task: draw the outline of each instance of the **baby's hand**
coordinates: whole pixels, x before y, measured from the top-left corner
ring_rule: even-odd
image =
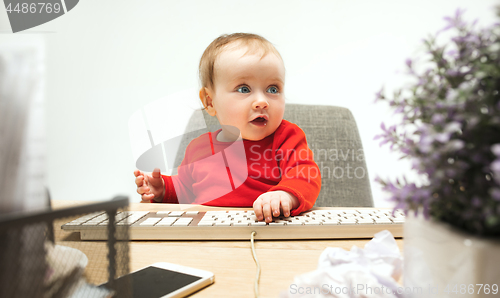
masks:
[[[280,215],[280,209],[285,217],[290,216],[290,210],[298,207],[299,203],[298,199],[293,195],[285,191],[271,191],[265,193],[261,195],[254,201],[253,206],[254,211],[256,216],[258,220],[263,220],[264,218],[267,223],[271,222],[274,215],[276,217]]]
[[[157,202],[161,202],[164,196],[165,189],[164,182],[161,176],[160,169],[155,168],[151,176],[143,173],[142,171],[136,170],[134,172],[135,178],[136,176],[135,182],[137,186],[137,192],[141,195],[142,203],[149,203],[152,198]]]

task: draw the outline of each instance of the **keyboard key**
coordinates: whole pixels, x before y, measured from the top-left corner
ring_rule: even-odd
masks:
[[[206,214],[226,214],[229,212],[225,211],[207,211]]]
[[[150,212],[144,211],[132,211],[129,217],[119,223],[126,224],[127,224],[131,225],[139,220],[149,213]]]
[[[201,220],[198,224],[198,226],[213,226],[213,222],[208,222],[210,221],[201,222]]]
[[[294,221],[287,223],[287,225],[291,225],[298,226],[303,225],[303,222],[297,220],[296,222],[294,219]]]
[[[160,218],[149,218],[147,219],[141,223],[139,224],[142,226],[153,226],[162,219]]]
[[[345,219],[341,219],[339,223],[339,224],[344,225],[350,225],[357,224],[357,221],[354,219],[347,219],[343,218]]]
[[[171,225],[175,222],[176,218],[170,218],[166,217],[168,218],[164,218],[157,223],[156,226],[169,226]]]
[[[286,220],[276,219],[278,220],[274,220],[273,222],[278,223],[287,223],[291,220]]]
[[[131,215],[127,213],[120,213],[118,214],[117,214],[115,218],[116,222],[118,222],[128,217],[129,216]]]
[[[128,217],[122,221],[121,221],[118,223],[131,225],[133,224],[145,216],[147,214],[132,214],[132,215]]]
[[[337,221],[326,221],[321,224],[325,225],[337,225],[340,223]]]
[[[353,210],[343,210],[340,212],[339,213],[344,215],[355,214],[360,214],[357,210],[351,209]]]
[[[248,226],[249,224],[249,222],[247,221],[239,221],[241,222],[237,222],[233,223],[233,226]]]
[[[190,218],[180,218],[175,222],[174,222],[173,226],[188,226],[191,222],[194,219]]]
[[[388,218],[375,218],[375,223],[378,224],[393,224],[393,222]]]
[[[322,222],[313,220],[309,220],[305,222],[305,225],[320,225],[320,223]]]
[[[216,221],[215,226],[230,226],[231,224],[231,222],[227,221],[223,221],[221,222],[217,222]]]
[[[97,225],[108,225],[109,221],[110,220],[106,220],[102,222]]]
[[[90,226],[97,225],[103,221],[105,220],[101,220],[99,221],[88,221],[82,224],[84,226]]]
[[[187,215],[196,215],[200,212],[198,211],[188,211],[184,213]]]
[[[249,223],[251,227],[252,226],[265,226],[267,225],[266,222],[262,221],[256,221],[258,222],[253,221]]]
[[[182,211],[173,211],[169,213],[169,216],[175,217],[179,217],[183,215],[186,212]]]
[[[169,211],[159,211],[155,213],[158,215],[167,215],[171,212]]]
[[[94,213],[88,214],[75,220],[76,221],[81,222],[85,222],[100,215],[104,214],[104,212],[96,212]]]
[[[359,224],[373,224],[374,222],[372,218],[371,218],[361,217],[363,218],[359,218],[358,221]]]
[[[76,226],[81,225],[82,222],[78,221],[74,221],[67,223],[64,225],[72,226]]]
[[[130,211],[128,212],[132,214],[130,215],[142,216],[146,215],[150,213],[149,211]]]

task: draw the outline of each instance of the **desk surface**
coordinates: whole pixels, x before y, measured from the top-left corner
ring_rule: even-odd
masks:
[[[215,283],[192,295],[192,297],[254,297],[253,290],[256,267],[252,256],[250,239],[246,241],[131,241],[129,246],[130,252],[130,270],[133,271],[157,262],[167,262],[201,269],[213,272],[215,276]],[[290,285],[296,276],[316,269],[319,256],[326,247],[340,247],[349,251],[353,245],[363,247],[370,239],[352,239],[348,240],[282,240],[276,241],[264,240],[255,242],[256,253],[261,265],[260,290],[261,297],[278,297],[280,292],[289,290]],[[106,269],[105,241],[80,241],[78,234],[61,231],[60,226],[66,222],[55,222],[55,235],[57,244],[79,248],[89,257],[89,264],[86,268],[92,268],[93,272],[101,270],[104,274]],[[129,210],[145,210],[149,211],[178,210],[183,206],[168,204],[147,204],[131,203]],[[92,202],[53,201],[54,209],[90,203]],[[200,206],[190,207],[190,210],[220,210],[220,208]],[[403,249],[403,240],[395,239],[402,253]],[[88,277],[91,282],[103,282],[98,281]],[[248,210],[244,208],[234,208]]]

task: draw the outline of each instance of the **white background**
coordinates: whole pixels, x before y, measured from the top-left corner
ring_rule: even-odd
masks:
[[[381,121],[391,122],[391,114],[384,104],[373,104],[374,95],[384,84],[388,90],[402,86],[406,79],[402,74],[405,59],[417,55],[423,38],[445,26],[444,16],[453,15],[457,7],[466,8],[465,19],[470,20],[478,19],[481,27],[497,21],[493,8],[499,1],[477,0],[362,1],[358,0],[316,1],[169,1],[81,0],[73,10],[53,21],[21,33],[11,34],[6,11],[0,8],[0,43],[42,39],[45,46],[45,97],[47,124],[47,183],[54,199],[81,200],[107,199],[117,194],[130,195],[132,201],[139,201],[133,178],[134,163],[128,138],[128,119],[136,111],[151,102],[173,93],[199,87],[197,67],[203,51],[213,39],[224,33],[249,32],[262,35],[274,44],[284,59],[286,70],[286,99],[291,103],[334,105],[350,108],[356,119],[363,143],[376,206],[390,206],[380,188],[373,180],[374,176],[395,177],[410,173],[408,163],[398,161],[398,155],[390,152],[387,146],[380,148],[373,137],[380,132]],[[189,115],[177,115],[183,119]]]

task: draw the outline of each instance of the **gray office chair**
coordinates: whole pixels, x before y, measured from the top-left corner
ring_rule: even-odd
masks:
[[[320,169],[322,176],[322,188],[315,204],[318,207],[373,207],[373,202],[369,179],[360,137],[356,123],[350,111],[346,108],[331,106],[286,104],[284,119],[296,124],[305,132],[308,144],[314,154],[314,158]],[[200,127],[200,122],[205,121],[209,131],[214,131],[221,128],[215,116],[211,117],[203,110],[204,120],[192,115],[187,127]],[[193,138],[199,136],[199,132],[193,132],[183,135],[174,164],[176,168],[182,162],[186,147]]]

